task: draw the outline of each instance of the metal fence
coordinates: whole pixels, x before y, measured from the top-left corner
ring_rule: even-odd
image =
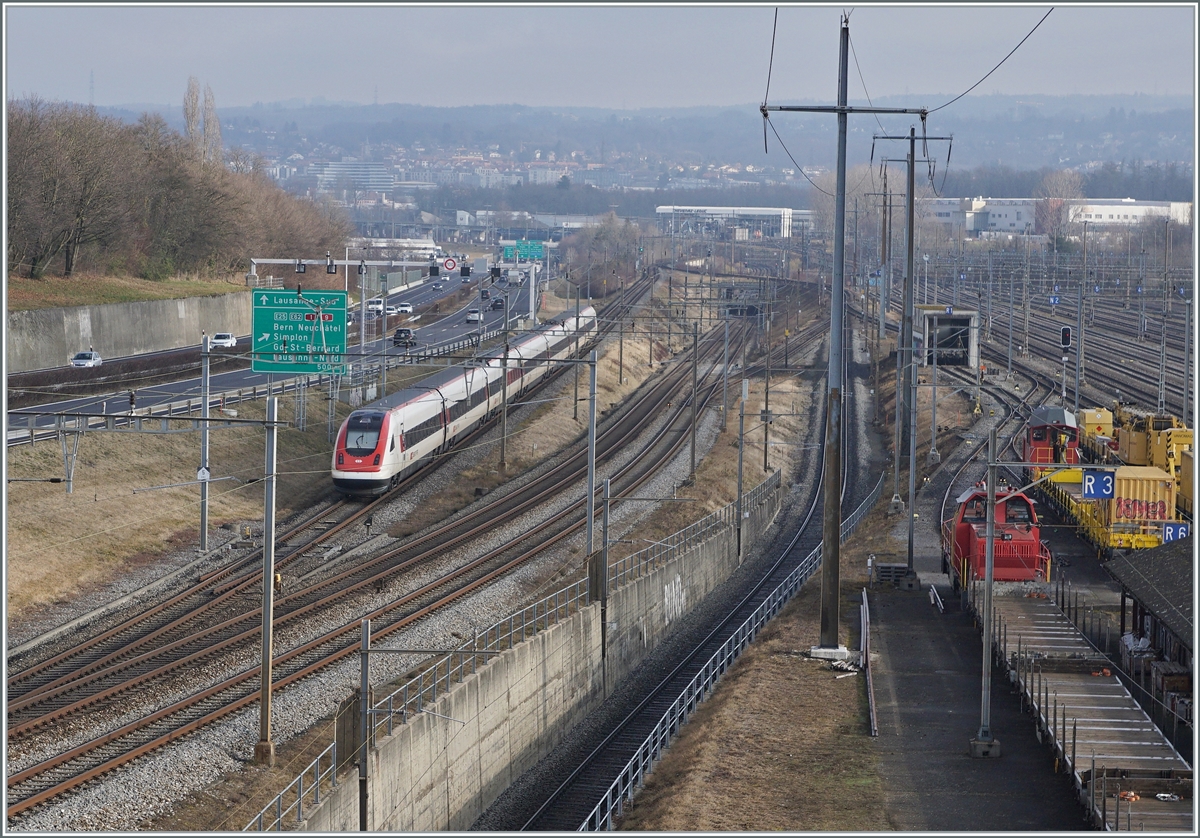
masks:
[[[1194,733],[1193,720],[1170,706],[1155,693],[1151,676],[1153,657],[1131,656],[1126,667],[1121,656],[1120,626],[1111,616],[1089,601],[1085,595],[1060,580],[1053,590],[1054,600],[1065,617],[1082,635],[1086,641],[1109,661],[1109,666],[1153,722],[1184,759],[1191,765],[1194,753]]]
[[[609,572],[610,588],[643,576],[677,558],[682,551],[703,543],[720,531],[736,526],[737,504],[730,504],[664,539],[610,564]],[[779,490],[781,483],[780,473],[776,471],[763,482],[744,495],[743,509],[750,509],[768,500],[773,493]]]
[[[242,831],[283,831],[285,819],[294,811],[296,825],[304,821],[304,806],[307,797],[313,807],[320,805],[323,788],[327,792],[337,786],[336,774],[337,760],[335,740],[320,755],[245,827]]]
[[[791,599],[804,583],[820,565],[821,549],[819,545],[806,557],[744,622],[706,663],[667,711],[592,811],[580,826],[577,831],[612,830],[615,819],[621,817],[624,805],[643,787],[646,775],[696,708],[709,694],[720,678],[733,664],[741,653],[755,638],[757,634]],[[841,541],[845,540],[878,500],[885,479],[883,474],[868,497],[841,526]]]
[[[35,426],[35,422],[46,414],[35,411],[10,411],[6,417],[6,441],[9,446],[57,439],[60,432],[74,433],[91,430],[112,430],[128,427],[140,427],[144,422],[186,418],[202,411],[203,403],[201,396],[193,396],[102,417],[83,418],[66,414],[54,414],[54,424]],[[376,360],[352,363],[347,375],[341,377],[338,389],[356,387],[378,379],[380,362],[392,367],[419,364],[479,345],[481,341],[477,333],[469,337],[425,347],[419,351],[398,355],[382,355]],[[296,376],[210,394],[209,409],[222,409],[229,405],[330,385],[328,373]],[[501,329],[484,332],[482,340],[486,341],[504,334]],[[123,400],[122,396],[115,395],[112,399]]]
[[[373,747],[378,736],[392,734],[397,724],[406,724],[411,716],[421,712],[465,677],[477,671],[480,658],[487,659],[524,641],[571,616],[591,603],[588,582],[585,578],[540,600],[481,631],[458,649],[437,660],[418,675],[374,704],[370,710],[370,740]],[[720,521],[732,521],[736,511],[735,502],[664,540],[673,551],[696,546],[720,530]],[[266,812],[277,811],[285,814],[291,809],[280,802],[303,777],[318,772],[320,757],[242,830],[282,829],[280,817],[266,827],[262,826]],[[613,579],[618,582],[635,578],[655,563],[667,561],[666,553],[644,556]],[[744,495],[743,504],[758,503],[779,487],[780,477],[778,472]],[[681,536],[690,532],[691,543],[687,543]]]

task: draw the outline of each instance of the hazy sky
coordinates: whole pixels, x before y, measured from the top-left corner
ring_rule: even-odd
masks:
[[[455,6],[338,5],[77,6],[5,4],[5,85],[8,98],[35,94],[45,99],[89,102],[89,76],[93,73],[95,105],[181,103],[189,75],[212,87],[218,107],[319,97],[331,100],[448,106],[509,103],[630,108],[740,104],[763,100],[775,6]],[[956,95],[978,81],[1032,29],[1051,6],[927,6],[780,6],[770,100],[809,99],[832,103],[836,96],[837,35],[841,8],[851,9],[850,37],[869,96],[915,93]],[[1156,93],[1196,95],[1196,9],[1195,5],[1059,5],[1021,48],[974,92],[1014,94]],[[851,58],[850,98],[862,98],[863,84]]]

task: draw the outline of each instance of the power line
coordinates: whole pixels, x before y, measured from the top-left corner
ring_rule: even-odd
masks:
[[[932,109],[927,113],[932,113],[948,106],[969,93],[985,80],[1001,66],[1029,38],[1044,21],[1055,8],[1052,7],[1033,28],[1013,49],[1005,58],[977,82],[961,94],[953,99],[938,107]]]

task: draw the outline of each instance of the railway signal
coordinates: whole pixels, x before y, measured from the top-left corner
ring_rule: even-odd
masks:
[[[1060,339],[1060,344],[1061,348],[1066,349],[1072,345],[1072,331],[1070,326],[1065,326],[1061,328]]]

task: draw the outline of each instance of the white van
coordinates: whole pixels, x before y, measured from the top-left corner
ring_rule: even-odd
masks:
[[[384,301],[380,298],[374,298],[367,301],[366,306],[368,313],[382,314],[384,310]]]

